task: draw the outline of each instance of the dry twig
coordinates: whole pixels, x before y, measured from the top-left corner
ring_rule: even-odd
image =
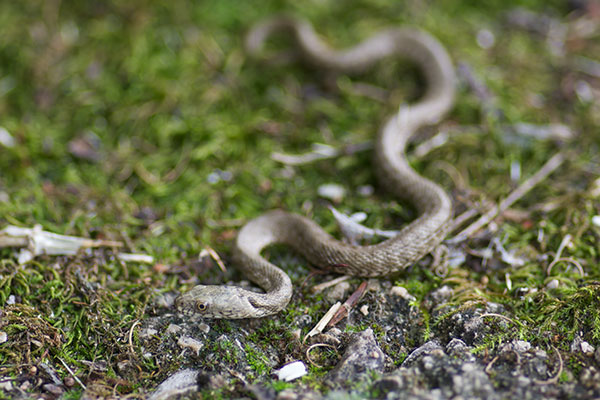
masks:
[[[497,216],[503,212],[520,199],[534,187],[545,179],[565,161],[566,157],[563,152],[559,152],[550,159],[532,176],[524,182],[511,193],[499,204],[484,214],[476,221],[450,240],[451,243],[457,243],[465,240],[471,236],[480,229],[489,223]]]
[[[558,358],[559,364],[558,370],[556,374],[551,378],[547,380],[541,380],[533,379],[534,383],[541,385],[546,385],[553,384],[557,383],[563,370],[563,361],[559,351],[556,347],[552,346]]]
[[[344,275],[329,281],[313,286],[311,290],[314,294],[319,293],[329,287],[337,285],[337,284],[347,280],[351,278],[351,277],[347,275]]]
[[[58,358],[65,368],[74,379],[76,381],[77,381],[80,386],[85,390],[87,390],[87,389],[86,385],[82,382],[72,370],[61,358]]]
[[[324,329],[325,329],[329,322],[337,312],[341,306],[341,302],[336,302],[315,326],[311,331],[307,333],[303,340],[303,343],[309,338],[318,334],[322,333]]]
[[[343,304],[338,310],[328,323],[326,327],[332,327],[348,315],[349,312],[356,304],[361,299],[365,292],[367,287],[367,281],[363,281],[358,288]]]
[[[338,157],[342,155],[350,155],[371,149],[373,145],[371,141],[366,142],[351,144],[338,148],[333,147],[325,144],[313,143],[312,147],[312,151],[297,155],[275,152],[270,155],[272,159],[281,163],[294,166],[307,164],[315,161],[320,160]]]
[[[306,357],[309,362],[313,365],[317,367],[322,368],[323,366],[315,362],[310,355],[310,351],[318,347],[326,347],[331,348],[339,355],[336,348],[333,345],[325,343],[317,343],[308,347],[306,351]]]
[[[552,261],[549,265],[547,269],[547,275],[549,276],[553,267],[559,262],[568,262],[574,265],[577,269],[581,276],[582,277],[586,276],[583,268],[579,262],[573,258],[569,257],[560,257],[562,258],[557,258]]]

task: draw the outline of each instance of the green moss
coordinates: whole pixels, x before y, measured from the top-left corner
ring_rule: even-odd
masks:
[[[582,334],[586,340],[597,344],[600,340],[600,286],[596,281],[584,282],[577,286],[567,286],[551,291],[540,293],[536,298],[535,312],[530,314],[537,317],[534,321],[540,325],[542,330],[564,334],[567,340],[572,341],[575,335]]]
[[[224,360],[227,364],[236,364],[241,355],[239,350],[231,341],[227,340],[217,340],[212,343],[212,347],[211,351],[216,354],[218,354],[219,358]]]
[[[255,373],[255,377],[262,376],[271,372],[266,359],[265,355],[256,350],[247,343],[245,347],[245,352],[246,358],[250,366]]]

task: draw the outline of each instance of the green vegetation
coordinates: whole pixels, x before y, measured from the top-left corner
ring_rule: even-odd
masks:
[[[356,194],[359,186],[376,185],[368,152],[294,168],[285,168],[270,158],[271,151],[304,152],[315,142],[339,146],[371,140],[383,118],[393,112],[401,101],[418,97],[422,86],[418,72],[400,61],[390,61],[359,77],[325,75],[300,65],[259,64],[245,58],[242,43],[244,32],[259,19],[283,10],[307,17],[334,46],[350,45],[385,26],[412,24],[431,32],[445,44],[456,63],[467,63],[493,96],[491,112],[463,83],[454,109],[442,126],[449,131],[462,126],[462,131],[412,165],[452,193],[458,213],[502,199],[560,149],[567,148],[572,156],[560,170],[536,187],[497,221],[502,248],[525,260],[524,265],[507,265],[495,252],[490,260],[476,252],[489,246],[485,235],[461,248],[468,258],[442,277],[418,265],[395,281],[406,287],[424,316],[423,341],[454,312],[481,308],[488,302],[500,303],[514,323],[486,317],[486,323],[497,328],[476,350],[486,353],[515,337],[561,350],[575,373],[583,361],[567,353],[576,335],[600,347],[600,270],[598,244],[600,229],[591,219],[600,213],[598,182],[599,119],[597,77],[594,101],[586,100],[575,88],[593,79],[576,68],[577,57],[600,53],[600,42],[584,37],[565,41],[564,55],[553,54],[544,37],[521,29],[506,28],[506,2],[442,1],[437,3],[372,1],[265,1],[258,7],[251,2],[118,1],[90,2],[0,1],[0,126],[14,138],[14,145],[0,145],[0,229],[7,224],[29,227],[39,224],[46,230],[69,235],[124,242],[128,251],[153,255],[155,264],[123,263],[114,256],[116,249],[98,249],[70,257],[43,257],[19,266],[13,249],[0,249],[0,329],[8,339],[0,345],[0,380],[36,374],[43,362],[67,382],[72,373],[99,393],[144,393],[181,366],[179,352],[157,361],[144,356],[137,333],[144,319],[169,311],[154,301],[160,295],[185,291],[199,282],[216,283],[243,278],[231,267],[224,274],[197,261],[200,250],[209,245],[228,261],[233,237],[245,221],[275,207],[308,215],[333,233],[336,226],[316,188],[323,183],[340,182],[350,193],[338,207],[344,212],[367,211],[369,226],[392,227],[415,217],[412,209],[379,191],[369,197]],[[330,307],[323,295],[313,295],[299,288],[289,308],[276,317],[254,323],[244,352],[233,343],[216,340],[217,335],[238,331],[237,322],[211,322],[211,342],[205,349],[234,364],[244,356],[255,377],[279,392],[296,384],[272,381],[270,361],[262,352],[274,348],[302,359],[305,347],[290,334],[298,317],[309,313],[314,323]],[[507,127],[523,122],[540,124],[563,123],[580,136],[568,144],[513,135]],[[298,259],[277,248],[269,251],[300,286],[309,270]],[[564,1],[522,0],[523,7],[568,21]],[[310,365],[309,387],[323,389],[318,379],[330,369],[335,354],[322,349],[315,352],[325,367]],[[444,284],[454,289],[444,311],[427,309],[427,295]],[[390,102],[378,102],[361,92],[359,82],[381,89]],[[229,384],[225,389],[206,389],[205,395],[226,398],[240,393],[240,385]],[[495,33],[495,44],[487,50],[477,45],[476,35],[483,28]],[[567,234],[572,238],[549,275],[547,269]],[[83,391],[74,380],[66,398],[78,398]],[[288,49],[292,42],[282,38],[271,43],[274,48]],[[516,182],[509,178],[516,163],[523,174]],[[582,277],[568,259],[576,260],[586,274]],[[397,363],[407,355],[398,349]]]

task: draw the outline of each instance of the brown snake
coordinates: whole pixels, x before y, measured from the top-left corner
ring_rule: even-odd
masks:
[[[262,22],[251,30],[246,39],[246,48],[251,55],[258,54],[268,36],[277,31],[286,31],[293,35],[305,59],[317,67],[351,73],[363,71],[383,58],[397,54],[414,62],[422,69],[427,82],[427,89],[419,101],[413,104],[401,106],[399,112],[388,118],[376,138],[374,163],[379,180],[385,188],[393,194],[412,203],[421,215],[402,229],[396,236],[375,245],[360,246],[339,242],[308,218],[278,210],[271,211],[248,222],[239,233],[234,251],[237,265],[249,279],[264,289],[266,293],[258,293],[231,286],[197,286],[176,299],[176,308],[185,314],[195,314],[211,318],[255,318],[277,313],[289,303],[293,289],[291,281],[287,274],[261,256],[261,251],[271,244],[282,243],[290,246],[315,265],[332,266],[335,272],[356,276],[371,277],[386,275],[407,267],[434,249],[445,237],[452,212],[451,200],[441,187],[417,174],[408,164],[404,154],[407,141],[419,127],[437,122],[453,105],[455,86],[454,68],[444,47],[434,38],[421,30],[410,28],[385,30],[351,48],[344,50],[333,50],[321,41],[309,23],[289,17],[276,17]]]

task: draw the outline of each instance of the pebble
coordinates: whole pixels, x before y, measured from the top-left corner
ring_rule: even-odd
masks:
[[[201,342],[191,337],[187,336],[184,336],[180,337],[177,343],[180,347],[184,348],[189,348],[193,351],[198,355],[201,349],[203,348],[204,344]]]
[[[334,203],[338,203],[342,201],[346,194],[346,189],[342,186],[338,184],[330,183],[328,184],[323,184],[318,187],[317,192],[319,196],[333,201]]]
[[[326,298],[332,302],[340,301],[344,300],[351,287],[349,282],[344,281],[339,283],[329,290],[326,295]]]
[[[546,288],[550,290],[553,289],[555,289],[559,287],[559,282],[557,279],[553,279],[546,284]]]
[[[41,387],[45,390],[55,395],[59,396],[63,394],[64,390],[60,386],[53,384],[45,384]]]
[[[8,131],[8,130],[3,127],[0,126],[0,142],[4,147],[11,148],[15,146],[15,141],[11,134]]]
[[[578,80],[575,84],[575,92],[577,96],[582,103],[590,103],[594,101],[594,97],[593,90],[589,83],[583,80]]]
[[[301,361],[295,361],[284,365],[281,369],[274,371],[279,380],[283,380],[289,382],[301,377],[307,374],[307,369],[305,364]]]
[[[415,297],[411,295],[410,294],[407,289],[401,286],[395,286],[391,288],[390,293],[392,295],[399,297],[408,301],[414,301]]]
[[[490,30],[486,29],[481,29],[477,32],[476,37],[476,41],[479,46],[483,49],[489,49],[494,46],[495,42],[495,36]]]
[[[145,338],[153,336],[159,333],[158,332],[156,329],[151,328],[147,328],[140,331],[139,337],[141,338]],[[170,329],[170,326],[169,327]]]
[[[364,185],[359,187],[358,187],[357,191],[360,196],[366,197],[371,196],[374,192],[374,187],[370,185]]]
[[[338,364],[329,374],[330,380],[340,382],[356,381],[359,374],[364,374],[366,370],[382,372],[384,367],[385,355],[376,342],[372,329],[367,329],[363,331],[356,333],[351,336],[350,341],[341,359]]]
[[[577,334],[571,344],[570,349],[572,353],[575,353],[580,352],[586,355],[593,355],[596,348],[586,341],[585,341],[578,335]]]
[[[206,334],[208,334],[210,331],[210,326],[208,324],[204,323],[201,323],[198,325],[198,329],[202,332]]]
[[[175,373],[160,384],[154,392],[149,397],[150,400],[168,399],[177,397],[178,398],[187,392],[194,392],[198,390],[198,378],[199,372],[191,369],[185,369]]]
[[[359,311],[365,316],[367,316],[369,313],[369,309],[368,305],[364,305],[360,307]]]

